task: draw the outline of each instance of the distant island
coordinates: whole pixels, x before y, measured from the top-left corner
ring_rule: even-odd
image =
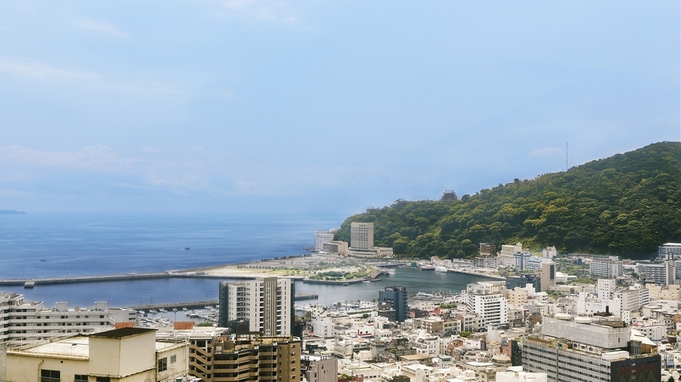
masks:
[[[22,214],[26,214],[26,212],[25,211],[9,210],[0,210],[0,215],[11,215]]]

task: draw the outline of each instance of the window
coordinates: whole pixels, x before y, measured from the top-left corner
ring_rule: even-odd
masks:
[[[170,355],[170,363],[172,364],[176,363],[176,355],[172,355],[171,357]]]
[[[75,374],[74,377],[74,382],[88,382],[88,377],[87,375],[83,375]]]
[[[158,372],[166,371],[167,369],[167,358],[162,358],[158,360],[158,364],[157,367]]]
[[[56,370],[51,370],[41,369],[41,377],[40,382],[60,382],[60,371]]]
[[[110,377],[96,377],[96,382],[110,382]]]

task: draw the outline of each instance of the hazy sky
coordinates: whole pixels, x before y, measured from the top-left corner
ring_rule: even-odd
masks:
[[[128,211],[157,212],[309,212],[349,214],[390,204],[397,199],[437,199],[448,188],[460,195],[566,168],[565,142],[569,142],[570,167],[661,141],[679,140],[680,9],[678,1],[444,1],[410,2],[380,1],[267,0],[179,1],[2,1],[0,9],[0,209],[91,212]]]

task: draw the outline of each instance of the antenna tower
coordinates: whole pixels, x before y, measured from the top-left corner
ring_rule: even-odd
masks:
[[[567,172],[569,168],[568,165],[568,142],[566,142],[566,165],[565,169],[566,167],[566,172]]]

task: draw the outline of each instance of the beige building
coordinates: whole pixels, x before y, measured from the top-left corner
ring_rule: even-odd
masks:
[[[672,285],[664,286],[653,284],[646,284],[645,288],[649,290],[649,298],[657,300],[681,300],[681,285]]]
[[[200,378],[206,382],[230,382],[253,381],[270,382],[299,381],[301,373],[301,342],[298,338],[286,337],[263,337],[253,334],[244,334],[231,337],[223,336],[190,338],[190,348],[189,373],[193,376]]]
[[[512,290],[508,290],[508,296],[509,304],[513,306],[520,307],[527,303],[528,299],[528,290],[524,288],[516,287]]]
[[[84,382],[143,382],[172,380],[188,376],[188,343],[184,341],[156,341],[155,329],[135,328],[125,328],[112,330],[86,336],[80,335],[38,345],[8,349],[6,355],[6,375],[0,378],[9,381],[30,381],[53,382],[65,381]]]

